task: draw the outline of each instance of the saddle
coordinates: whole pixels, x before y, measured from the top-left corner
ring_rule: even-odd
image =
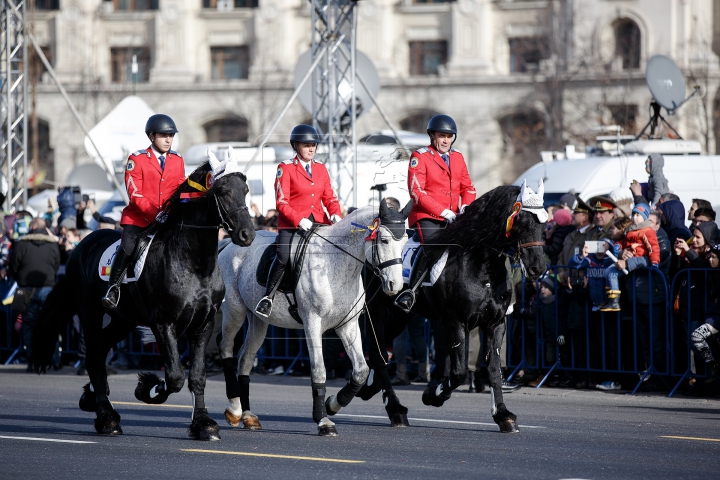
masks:
[[[291,238],[290,255],[283,279],[277,290],[285,294],[294,293],[296,287],[303,268],[304,260],[308,243],[312,235],[322,224],[315,223],[309,231],[305,232],[297,231]],[[269,273],[272,263],[276,255],[277,247],[277,241],[267,246],[258,264],[256,272],[256,278],[259,285],[266,287]]]
[[[154,235],[143,235],[138,238],[136,246],[131,255],[126,275],[121,282],[127,284],[137,282],[143,270],[146,259],[149,246],[152,242]],[[100,259],[98,267],[98,273],[102,281],[109,281],[110,270],[114,258],[118,249],[120,248],[121,240],[117,240],[104,251]]]
[[[403,249],[402,255],[403,277],[404,283],[408,285],[415,285],[417,275],[423,274],[429,267],[429,271],[426,275],[421,286],[433,286],[442,273],[446,264],[448,256],[447,248],[434,265],[430,266],[427,265],[427,257],[417,235],[414,235],[406,244]]]

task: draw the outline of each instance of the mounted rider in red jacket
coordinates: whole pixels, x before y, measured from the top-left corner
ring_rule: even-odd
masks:
[[[291,131],[290,142],[296,155],[293,159],[284,161],[278,165],[275,183],[276,205],[278,212],[278,229],[277,254],[269,272],[265,294],[255,308],[255,314],[267,318],[270,314],[275,293],[281,282],[290,253],[290,244],[293,234],[300,229],[306,231],[310,229],[315,222],[329,225],[342,219],[340,205],[331,184],[329,175],[324,165],[314,160],[317,145],[321,140],[314,127],[302,124],[297,126]],[[323,210],[324,205],[330,217]]]
[[[170,149],[174,136],[178,131],[174,122],[168,115],[158,114],[149,117],[144,130],[152,143],[147,149],[137,151],[129,156],[126,167],[125,182],[130,203],[124,208],[120,222],[123,227],[121,246],[116,252],[111,268],[107,293],[102,301],[104,307],[110,309],[116,308],[120,298],[120,286],[138,239],[150,224],[154,222],[163,204],[185,180],[185,170],[183,158],[176,152]]]
[[[448,115],[434,115],[427,124],[427,132],[430,137],[431,144],[414,152],[411,156],[408,171],[408,188],[413,200],[413,207],[408,219],[409,226],[418,232],[421,243],[424,243],[449,223],[453,222],[476,197],[476,191],[471,181],[463,155],[452,147],[457,137],[457,128],[454,120]],[[402,311],[409,312],[415,301],[415,291],[427,272],[415,276],[416,280],[411,287],[398,295],[395,303]]]

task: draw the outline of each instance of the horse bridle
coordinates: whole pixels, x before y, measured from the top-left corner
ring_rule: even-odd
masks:
[[[384,262],[380,262],[378,248],[379,235],[376,234],[371,247],[372,251],[372,257],[373,263],[379,262],[377,265],[371,265],[374,273],[378,276],[380,276],[381,271],[387,268],[395,265],[402,264],[402,258],[400,257],[395,258],[388,260]],[[381,224],[378,227],[378,229],[385,225]],[[394,234],[392,238],[395,238]],[[386,229],[390,229],[386,227]]]
[[[225,229],[228,233],[234,231],[229,222],[224,219],[241,210],[249,210],[246,205],[239,207],[229,212],[227,212],[225,208],[217,198],[217,194],[213,193],[213,198],[214,198],[218,214],[220,221],[220,225],[211,226],[205,225],[196,225],[186,224],[182,221],[180,222],[179,229],[187,228],[194,229],[213,229],[217,230],[221,228]],[[224,218],[223,214],[224,210],[225,214]]]

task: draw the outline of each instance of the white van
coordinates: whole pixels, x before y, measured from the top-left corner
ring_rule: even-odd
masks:
[[[333,184],[339,197],[347,208],[352,206],[351,188],[354,184],[357,189],[357,206],[376,205],[380,197],[394,196],[404,205],[410,199],[407,187],[407,155],[401,155],[402,149],[389,140],[381,139],[379,134],[366,136],[358,145],[357,176],[353,179],[349,171],[343,171],[339,184]],[[267,146],[246,173],[250,192],[247,204],[256,203],[263,213],[275,206],[274,183],[279,162],[293,158],[294,154],[290,146]],[[258,148],[243,142],[200,143],[192,146],[183,154],[187,175],[207,160],[208,147],[220,160],[224,159],[228,146],[232,146],[239,163],[243,165],[250,161]],[[336,178],[337,165],[326,164],[332,178]],[[318,160],[323,162],[324,152],[318,151]],[[417,148],[416,140],[412,147]],[[403,137],[407,145],[408,138]],[[389,139],[389,134],[382,132]]]
[[[658,139],[630,141],[621,148],[622,152],[601,150],[589,154],[575,153],[572,147],[566,148],[566,152],[542,152],[543,161],[535,165],[518,177],[514,184],[520,186],[525,178],[530,186],[534,189],[540,179],[543,178],[545,189],[545,206],[558,203],[561,196],[573,189],[584,201],[596,195],[608,196],[615,189],[628,189],[633,180],[643,183],[647,182],[648,176],[645,170],[645,161],[650,153],[661,153],[665,159],[664,174],[668,181],[670,192],[679,196],[686,210],[690,208],[693,198],[709,200],[717,212],[720,207],[720,156],[700,155],[700,145],[697,141]],[[627,197],[631,198],[630,190]]]

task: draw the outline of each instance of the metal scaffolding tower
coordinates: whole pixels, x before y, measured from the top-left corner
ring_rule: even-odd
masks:
[[[327,164],[341,200],[345,205],[357,205],[357,193],[354,187],[357,166],[356,151],[356,122],[358,106],[355,93],[356,87],[356,50],[355,46],[356,34],[356,0],[310,0],[312,7],[312,36],[311,51],[313,60],[323,57],[312,72],[313,103],[312,113],[313,125],[321,135],[324,143],[319,146],[318,153],[327,153]]]
[[[28,48],[26,33],[25,14],[25,1],[0,0],[0,75],[2,134],[0,134],[1,144],[0,168],[8,183],[8,190],[4,206],[8,210],[12,210],[20,204],[27,205],[26,173],[27,169],[27,134],[28,130],[27,97]]]

